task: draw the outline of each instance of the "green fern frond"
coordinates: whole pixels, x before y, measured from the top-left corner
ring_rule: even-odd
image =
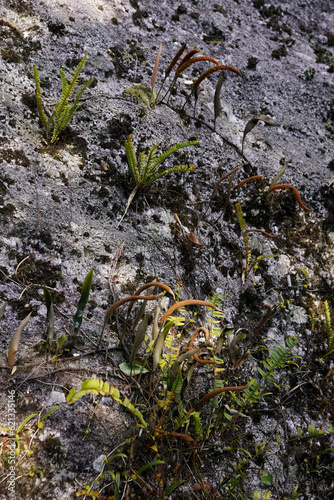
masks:
[[[139,155],[138,164],[139,175],[142,182],[143,178],[143,173],[146,166],[146,162],[147,158],[146,159],[146,154],[145,152],[141,152]]]
[[[125,149],[130,170],[136,183],[136,187],[132,192],[128,200],[127,206],[120,223],[126,214],[135,194],[138,189],[148,186],[161,177],[172,172],[183,172],[188,170],[191,171],[195,169],[195,166],[191,165],[176,166],[160,171],[159,172],[159,167],[164,160],[171,154],[179,149],[193,145],[198,144],[198,140],[189,141],[172,146],[157,158],[156,159],[157,145],[151,147],[147,155],[143,152],[139,154],[139,160],[137,161],[131,135],[129,135],[125,143]]]
[[[143,170],[142,175],[142,179],[144,183],[147,179],[152,173],[156,159],[157,149],[157,145],[151,147],[147,156],[146,164],[144,169]]]
[[[86,63],[88,53],[86,51],[85,55],[79,63],[78,66],[69,83],[63,70],[59,69],[62,87],[62,94],[55,107],[49,119],[47,117],[45,113],[41,95],[40,82],[37,68],[34,64],[34,74],[36,89],[37,106],[41,121],[46,130],[46,136],[48,140],[51,138],[51,144],[57,141],[59,136],[69,123],[78,107],[83,94],[88,87],[93,83],[94,78],[92,78],[81,86],[77,92],[74,99],[70,105],[71,98],[77,84],[81,72]]]
[[[152,168],[152,172],[154,172],[163,161],[169,156],[178,150],[187,147],[198,144],[200,142],[196,140],[192,140],[194,141],[188,141],[174,145],[170,147],[157,158]]]
[[[70,81],[68,90],[68,94],[69,98],[70,98],[72,94],[80,76],[80,74],[84,67],[85,66],[88,54],[88,52],[86,52],[84,56],[79,63],[77,68],[75,72],[71,78]]]
[[[140,422],[142,426],[146,428],[147,425],[141,412],[133,406],[131,402],[126,398],[123,400],[121,399],[120,394],[117,388],[108,383],[101,380],[92,379],[84,381],[81,386],[81,390],[77,392],[73,387],[67,396],[67,400],[68,404],[71,404],[78,400],[82,397],[87,394],[110,396],[130,411]]]
[[[68,90],[69,85],[66,78],[64,71],[60,68],[59,70],[61,79],[62,87],[62,94],[64,95]]]
[[[132,135],[130,134],[127,138],[125,142],[125,148],[129,167],[137,185],[140,183],[140,176],[138,167],[138,163],[133,143]]]
[[[201,418],[199,412],[195,411],[197,412],[192,412],[190,416],[193,418],[194,422],[195,430],[195,434],[196,438],[200,438],[203,439],[203,431]]]
[[[37,107],[40,119],[45,129],[48,125],[48,119],[44,109],[44,106],[42,98],[41,91],[39,73],[37,68],[35,64],[34,63],[33,67],[35,83],[35,87],[36,87],[35,91],[37,103]]]
[[[333,331],[331,325],[331,319],[329,305],[327,299],[325,302],[324,300],[325,314],[326,328],[328,340],[328,347],[330,348],[333,346],[334,342],[334,336]]]
[[[151,177],[150,177],[148,182],[145,184],[147,185],[151,184],[157,180],[158,179],[168,174],[175,172],[181,172],[192,171],[197,167],[193,165],[187,166],[189,165],[179,165],[177,166],[171,167],[167,169],[157,173]]]
[[[237,213],[239,224],[241,231],[244,231],[246,228],[246,224],[243,216],[243,212],[240,203],[237,203],[236,206]]]

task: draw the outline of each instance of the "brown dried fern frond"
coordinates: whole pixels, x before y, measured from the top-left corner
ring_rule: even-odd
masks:
[[[182,45],[182,46],[175,55],[165,71],[165,77],[167,78],[175,66],[177,62],[183,53],[186,49],[186,43]],[[198,50],[199,52],[199,49],[195,49]]]
[[[191,50],[183,57],[183,58],[180,62],[178,66],[178,69],[191,58],[195,55],[195,54],[200,52],[200,49],[196,48]]]
[[[158,71],[160,60],[162,49],[162,43],[160,42],[154,68],[152,75],[151,82],[151,86],[153,92],[154,88],[156,82]]]
[[[169,317],[176,309],[189,305],[200,305],[208,307],[213,309],[214,310],[219,310],[219,309],[215,304],[205,301],[194,299],[190,299],[188,300],[181,301],[177,303],[176,303],[169,308],[162,317],[161,320],[161,324],[164,325]]]
[[[216,66],[213,67],[218,67],[220,63],[213,58],[209,56],[198,56],[200,57],[195,57],[188,60],[186,62],[181,65],[179,65],[177,71],[176,69],[175,78],[176,78],[186,69],[191,65],[196,62],[207,61],[214,63]]]
[[[304,204],[301,199],[301,197],[296,187],[288,184],[281,184],[279,185],[275,185],[270,188],[268,192],[268,193],[273,191],[275,190],[284,189],[288,189],[292,191],[296,198],[297,202],[301,207],[302,208],[307,211],[310,211],[310,209],[304,205]]]
[[[213,190],[211,197],[211,199],[213,199],[217,192],[220,184],[223,180],[231,175],[236,173],[240,168],[240,164],[238,167],[236,167],[222,176],[216,183]]]
[[[259,232],[263,234],[268,237],[273,238],[277,238],[281,236],[280,234],[276,235],[271,234],[263,230],[259,229],[248,229],[248,227],[246,231],[247,233],[254,232]]]
[[[154,281],[150,282],[143,285],[134,292],[133,296],[138,296],[144,291],[148,288],[153,287],[159,287],[163,289],[172,295],[175,300],[175,295],[172,289],[167,285],[163,283]],[[132,308],[136,300],[135,298],[134,300],[130,302],[128,309],[129,313]]]
[[[247,386],[233,386],[229,387],[222,387],[212,391],[202,398],[199,403],[198,408],[201,408],[206,402],[215,397],[223,392],[232,391],[240,391],[245,390]]]
[[[240,182],[235,186],[234,186],[233,190],[235,190],[241,187],[247,183],[252,181],[255,180],[263,178],[263,176],[261,175],[257,175],[247,178]]]
[[[216,71],[227,70],[231,71],[237,74],[241,77],[242,77],[242,75],[239,70],[231,66],[223,65],[218,65],[212,67],[207,70],[194,82],[193,87],[194,88],[198,87],[201,82],[210,75]]]

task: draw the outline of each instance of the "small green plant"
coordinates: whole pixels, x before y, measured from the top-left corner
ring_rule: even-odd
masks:
[[[16,443],[15,452],[16,455],[20,454],[21,449],[20,440],[21,434],[24,432],[25,428],[29,421],[38,416],[37,428],[34,434],[31,439],[31,442],[41,428],[42,430],[44,426],[44,420],[52,414],[61,408],[58,404],[57,406],[51,408],[44,414],[42,418],[41,417],[42,412],[38,413],[40,414],[35,413],[28,416],[21,422],[14,433],[12,430],[7,427],[0,428],[0,431],[6,431],[11,434],[13,434]],[[30,430],[32,434],[32,429],[30,429]]]
[[[196,140],[187,141],[171,146],[157,157],[157,145],[150,147],[148,154],[142,151],[137,159],[131,134],[126,138],[125,147],[129,168],[135,181],[136,185],[129,196],[126,209],[119,223],[119,225],[125,216],[132,201],[137,191],[150,185],[160,178],[174,172],[180,172],[193,171],[196,167],[193,165],[178,165],[165,168],[161,168],[162,163],[171,155],[180,149],[198,144],[200,142]]]
[[[114,457],[118,464],[98,477],[97,482],[104,480],[104,474],[111,474],[116,499],[127,491],[133,493],[144,488],[154,498],[169,498],[170,493],[184,482],[187,473],[184,460],[179,458],[180,475],[175,473],[171,479],[166,476],[166,468],[174,464],[180,446],[196,460],[217,436],[217,433],[231,434],[236,432],[242,419],[251,417],[247,414],[253,405],[270,393],[266,392],[268,383],[280,389],[275,380],[277,372],[292,363],[292,350],[297,340],[289,336],[286,347],[279,346],[267,355],[257,370],[258,374],[241,385],[233,383],[226,366],[232,367],[231,349],[238,350],[237,342],[244,340],[245,335],[236,331],[231,341],[233,329],[221,328],[222,308],[227,297],[213,292],[207,301],[194,299],[180,300],[179,293],[174,293],[168,285],[157,281],[152,281],[140,287],[131,295],[118,300],[105,313],[102,335],[106,326],[120,307],[127,303],[128,307],[123,329],[118,334],[128,356],[129,362],[118,365],[123,375],[131,377],[140,388],[140,394],[123,397],[115,386],[101,380],[85,380],[78,392],[73,388],[67,396],[68,405],[74,403],[84,395],[109,396],[126,408],[138,421],[133,434],[122,446]],[[238,450],[237,463],[231,465],[231,474],[220,485],[219,492],[233,495],[242,492],[242,484],[247,478],[247,471],[253,461],[253,455],[247,450],[240,447],[236,442],[229,450]],[[196,385],[195,376],[199,367],[206,368],[213,381],[213,388],[201,393],[193,389]],[[210,330],[204,326],[198,326],[199,317],[195,311],[186,317],[181,314],[185,307],[199,305],[208,308],[208,319],[211,324]],[[199,471],[196,478],[199,491],[215,491],[204,480]],[[276,483],[267,472],[259,478],[263,484],[275,488]],[[271,451],[264,441],[261,447],[255,443],[255,457]],[[145,313],[145,304],[160,299],[161,303],[150,313]],[[166,292],[173,297],[174,303],[163,313]],[[147,460],[141,461],[139,450],[145,450]],[[86,489],[88,496],[93,496],[92,486]],[[137,311],[133,315],[133,306],[141,304]],[[205,339],[197,338],[201,332],[205,334]],[[228,357],[220,353],[229,349]],[[235,455],[231,454],[231,461],[235,462]],[[155,292],[159,287],[163,293]],[[87,494],[84,489],[79,494]],[[152,338],[149,331],[151,324]]]
[[[54,355],[53,362],[56,361],[57,357],[62,351],[63,346],[67,345],[67,336],[64,334],[54,342],[53,338],[54,328],[54,312],[52,296],[48,289],[43,285],[44,298],[47,309],[47,320],[48,324],[47,331],[47,339],[45,343],[46,350]],[[73,341],[77,336],[82,323],[84,310],[87,304],[93,279],[93,268],[88,273],[83,282],[80,299],[79,299],[76,313],[73,318]]]
[[[79,79],[80,74],[86,63],[87,55],[88,53],[86,52],[69,82],[68,82],[63,70],[59,68],[62,86],[62,94],[50,117],[46,114],[42,97],[41,90],[39,73],[36,65],[33,65],[35,83],[36,87],[35,91],[36,95],[38,112],[41,121],[46,131],[46,137],[52,144],[58,141],[60,135],[66,127],[72,118],[80,103],[80,100],[86,90],[93,82],[95,78],[92,78],[83,84],[76,93],[72,100],[72,96]]]
[[[325,316],[326,324],[326,328],[328,340],[328,348],[331,349],[334,345],[334,336],[331,324],[331,319],[329,305],[327,299],[325,302],[324,300]]]
[[[126,153],[129,167],[136,183],[136,188],[142,188],[151,184],[160,178],[173,172],[178,172],[193,171],[196,167],[193,165],[178,165],[164,169],[160,168],[163,162],[172,154],[180,149],[198,144],[200,142],[196,140],[187,141],[171,146],[157,157],[157,145],[151,147],[148,153],[142,152],[139,155],[138,159],[137,159],[134,148],[132,137],[132,135],[129,135],[125,143]]]
[[[141,412],[133,406],[131,402],[126,398],[122,399],[121,400],[119,390],[106,382],[100,381],[95,379],[93,380],[87,380],[82,383],[81,390],[77,392],[73,387],[67,397],[68,404],[71,404],[78,400],[86,394],[105,395],[111,396],[114,400],[118,402],[128,409],[140,422],[140,425],[145,428],[147,427],[147,423],[145,421]]]

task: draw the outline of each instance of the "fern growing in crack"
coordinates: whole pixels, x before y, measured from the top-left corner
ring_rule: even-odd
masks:
[[[87,55],[87,51],[85,55],[79,63],[75,72],[68,83],[66,76],[63,70],[59,68],[62,86],[62,94],[50,117],[46,114],[42,97],[39,74],[37,67],[33,65],[35,84],[35,90],[37,102],[37,106],[40,119],[46,131],[46,137],[52,144],[58,141],[60,135],[66,127],[72,118],[80,103],[80,100],[86,90],[93,82],[95,78],[92,78],[83,84],[76,93],[73,99],[72,98],[74,91],[81,73],[86,63]]]
[[[172,154],[180,149],[200,143],[196,140],[188,141],[171,146],[157,157],[157,145],[151,146],[148,153],[141,152],[137,158],[133,142],[132,135],[129,135],[126,140],[125,145],[126,154],[129,167],[136,184],[129,197],[125,211],[118,225],[122,222],[135,195],[138,190],[150,185],[160,178],[168,174],[175,172],[180,172],[193,171],[196,167],[193,165],[178,165],[166,168],[161,168],[162,163]]]
[[[181,165],[170,167],[166,169],[159,168],[166,158],[178,150],[187,147],[200,143],[196,140],[188,141],[171,146],[164,152],[157,157],[157,145],[152,146],[147,155],[144,151],[140,153],[138,159],[137,159],[134,148],[132,137],[132,135],[129,135],[125,143],[126,153],[129,167],[136,183],[137,188],[145,187],[151,184],[161,177],[173,172],[180,172],[191,171],[195,169],[195,166]]]

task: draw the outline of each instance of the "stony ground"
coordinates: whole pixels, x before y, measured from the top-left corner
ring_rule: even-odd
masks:
[[[295,2],[234,0],[197,2],[91,0],[2,0],[0,7],[1,100],[0,131],[0,305],[8,303],[0,323],[1,426],[8,426],[8,396],[15,390],[16,429],[25,418],[34,415],[19,433],[20,452],[16,457],[16,499],[74,499],[87,484],[103,498],[117,498],[117,473],[121,474],[120,498],[253,498],[255,491],[271,490],[271,498],[292,498],[296,485],[303,500],[332,499],[333,481],[333,356],[326,327],[324,304],[326,300],[334,322],[334,102],[333,98],[334,46],[334,12],[330,0]],[[153,428],[136,438],[132,470],[157,459],[165,460],[165,469],[151,469],[143,475],[147,485],[133,479],[126,484],[123,471],[130,473],[131,438],[136,434],[136,418],[110,397],[87,397],[69,406],[66,401],[69,390],[92,378],[109,380],[123,395],[140,404],[146,419],[155,414],[154,376],[128,377],[118,368],[132,350],[133,336],[123,308],[105,330],[98,351],[97,348],[107,307],[154,279],[169,285],[181,298],[207,300],[214,290],[223,296],[221,326],[233,331],[221,350],[225,385],[243,385],[253,376],[266,351],[285,344],[287,337],[297,338],[295,364],[277,374],[278,387],[268,387],[273,394],[250,408],[229,427],[223,423],[206,443],[193,449],[173,439],[163,441],[157,456],[149,446]],[[191,85],[208,66],[207,61],[192,65],[179,77],[174,94],[150,110],[123,91],[140,82],[149,86],[160,41],[162,52],[155,91],[161,86],[165,70],[182,43],[240,71],[243,77],[228,71],[220,95],[222,112],[214,121],[214,95],[218,77],[216,72],[202,82],[196,104],[193,96],[186,102]],[[79,83],[95,77],[71,123],[55,145],[48,142],[37,112],[33,64],[38,67],[47,114],[53,109],[61,93],[60,67],[71,76],[86,51],[89,55]],[[134,186],[126,159],[124,141],[131,133],[137,153],[157,144],[160,153],[175,143],[196,139],[200,144],[176,152],[165,165],[193,163],[197,169],[164,177],[136,195],[122,222],[128,198]],[[66,334],[69,343],[53,363],[45,350],[47,324],[43,285],[51,292],[55,310],[55,340]],[[185,400],[194,406],[213,386],[213,368],[198,367]],[[89,270],[94,268],[94,278],[80,333],[73,342],[73,322],[83,281]],[[0,498],[8,498],[9,431],[2,429]],[[14,373],[8,372],[6,352],[15,330],[28,314],[32,315],[21,336]],[[247,227],[280,236],[274,239],[260,232],[249,232],[252,268],[247,269],[246,253],[235,205],[240,202]],[[285,163],[288,167],[278,182],[296,187],[307,210],[298,204],[292,190],[267,191],[272,181]],[[263,175],[228,194],[229,178],[222,181],[213,197],[216,181],[239,165],[233,184],[255,175]],[[242,141],[246,123],[262,113],[278,124],[274,128],[260,121]],[[105,466],[104,457],[119,450],[127,456],[111,462],[109,474],[93,483]],[[227,344],[240,332],[247,333],[235,361]],[[198,307],[195,325],[209,327],[210,314]],[[167,493],[172,476],[184,482],[172,493]],[[37,427],[47,410],[60,407]],[[192,247],[187,237],[191,232],[200,243]],[[187,333],[180,328],[180,346]],[[127,327],[127,334],[120,343],[121,330]],[[231,405],[231,395],[220,403]],[[203,422],[208,420],[208,410],[203,410]],[[157,303],[147,308],[153,313]]]

